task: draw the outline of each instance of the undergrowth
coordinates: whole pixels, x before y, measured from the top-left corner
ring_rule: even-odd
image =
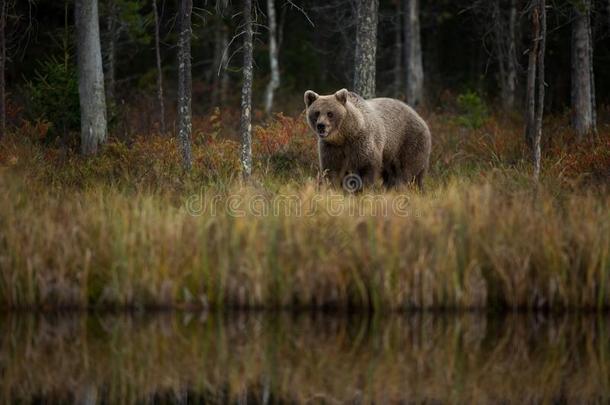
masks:
[[[425,194],[409,188],[387,191],[380,185],[356,197],[333,189],[318,180],[316,141],[309,133],[302,116],[292,118],[281,114],[254,128],[255,174],[247,185],[241,180],[237,141],[227,138],[222,115],[218,112],[194,120],[193,172],[184,173],[175,138],[165,135],[139,135],[128,139],[112,138],[98,156],[84,159],[67,147],[44,142],[45,123],[25,123],[0,143],[0,305],[7,307],[158,307],[323,308],[379,310],[414,308],[607,308],[610,304],[610,194],[607,187],[610,176],[610,137],[607,125],[591,140],[576,142],[564,117],[552,117],[545,122],[543,174],[539,184],[532,184],[521,124],[494,114],[476,129],[464,126],[448,115],[430,113],[427,117],[433,134],[433,154]]]

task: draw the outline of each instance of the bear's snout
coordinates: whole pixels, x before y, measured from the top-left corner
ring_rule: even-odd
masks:
[[[322,123],[318,123],[316,127],[319,134],[321,135],[325,133],[326,129],[326,125]]]

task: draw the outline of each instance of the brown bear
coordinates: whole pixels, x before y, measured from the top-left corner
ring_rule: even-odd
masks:
[[[431,134],[425,121],[408,105],[398,100],[389,98],[375,98],[366,100],[355,93],[342,89],[331,95],[321,96],[310,90],[306,91],[304,95],[307,122],[318,138],[319,157],[321,169],[335,185],[342,185],[350,191],[359,191],[364,186],[373,185],[381,175],[384,185],[388,188],[414,182],[423,190],[423,179],[427,171],[431,147]]]

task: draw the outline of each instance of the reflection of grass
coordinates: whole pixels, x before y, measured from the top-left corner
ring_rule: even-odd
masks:
[[[373,319],[318,317],[280,315],[273,317],[245,317],[238,314],[228,320],[189,314],[185,316],[73,318],[48,319],[28,317],[3,319],[1,355],[3,372],[0,382],[1,401],[8,402],[44,397],[67,401],[96,393],[98,398],[111,403],[132,403],[149,399],[204,398],[218,403],[246,398],[258,403],[264,394],[275,400],[303,402],[314,398],[327,401],[394,402],[398,400],[474,403],[607,402],[609,398],[608,351],[608,324],[591,317],[532,318],[521,316],[486,319],[477,315],[445,316],[416,315]]]
[[[409,189],[386,193],[377,188],[373,204],[367,195],[351,196],[316,185],[315,147],[303,123],[280,115],[269,127],[256,129],[255,150],[258,162],[255,185],[243,186],[237,179],[236,144],[218,137],[206,137],[202,128],[194,142],[195,169],[189,176],[182,174],[174,140],[165,137],[137,138],[133,144],[111,143],[100,156],[87,161],[49,146],[43,147],[14,133],[0,143],[0,184],[0,305],[14,307],[105,306],[325,307],[379,309],[415,307],[504,307],[601,308],[610,306],[610,194],[605,186],[610,155],[607,132],[594,143],[569,146],[569,134],[563,133],[560,118],[545,124],[557,134],[545,149],[544,175],[538,189],[531,185],[517,126],[492,117],[477,131],[455,127],[450,118],[433,116],[430,120],[435,142],[427,193],[421,195]],[[270,208],[292,195],[304,210],[300,214],[254,215],[262,208]],[[197,205],[201,185],[203,205],[218,207],[215,216],[207,209],[199,216],[188,215],[185,200]],[[299,156],[291,170],[270,164],[277,154]],[[226,209],[236,196],[241,208],[252,208],[242,216],[230,216]],[[387,215],[372,215],[378,203],[387,208]],[[405,216],[392,209],[405,202],[408,196]],[[363,215],[351,215],[350,208],[362,208]],[[344,209],[333,216],[328,210],[339,206]]]

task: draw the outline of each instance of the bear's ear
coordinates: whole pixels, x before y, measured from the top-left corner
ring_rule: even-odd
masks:
[[[346,104],[348,95],[348,90],[344,88],[340,90],[335,93],[335,97],[338,101],[344,105]]]
[[[316,93],[310,90],[307,90],[304,94],[304,101],[307,108],[314,102],[318,99],[319,95]]]

